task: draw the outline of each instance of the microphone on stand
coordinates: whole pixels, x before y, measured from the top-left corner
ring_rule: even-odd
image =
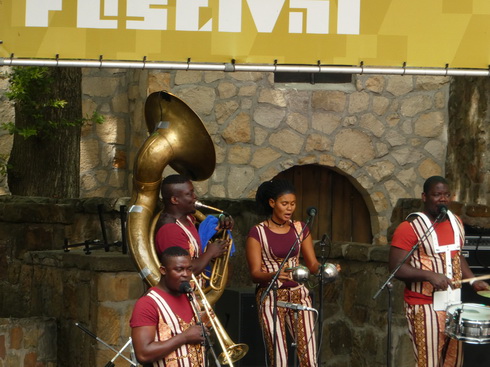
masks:
[[[439,213],[436,219],[436,222],[440,222],[441,221],[446,217],[448,210],[447,206],[443,204],[439,204],[437,207],[438,209],[438,213]]]
[[[309,207],[308,207],[306,212],[308,216],[313,217],[317,214],[317,208],[313,206]]]
[[[179,287],[179,292],[187,294],[193,293],[193,290],[189,282],[182,282]]]
[[[307,208],[306,212],[308,216],[307,222],[305,223],[310,224],[310,222],[313,222],[313,220],[317,213],[317,208],[313,206]]]
[[[298,310],[311,311],[316,312],[318,311],[314,308],[312,308],[299,304],[298,304],[282,301],[277,301],[277,305],[280,307],[289,308],[289,309]]]

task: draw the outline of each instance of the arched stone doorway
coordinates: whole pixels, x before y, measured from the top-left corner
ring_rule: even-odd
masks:
[[[315,206],[319,210],[311,226],[313,239],[320,239],[325,232],[332,241],[338,241],[372,243],[373,238],[370,213],[362,195],[346,177],[327,167],[316,165],[306,165],[302,166],[295,166],[278,174],[276,178],[287,179],[294,183],[297,193],[297,207],[294,220],[305,220],[307,207]]]

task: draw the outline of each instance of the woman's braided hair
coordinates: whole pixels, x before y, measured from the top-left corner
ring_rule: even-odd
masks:
[[[269,204],[269,199],[277,200],[277,198],[285,194],[295,194],[295,189],[293,185],[290,181],[282,179],[275,179],[277,180],[265,181],[258,187],[255,198],[259,214],[269,216],[272,214],[272,208]]]

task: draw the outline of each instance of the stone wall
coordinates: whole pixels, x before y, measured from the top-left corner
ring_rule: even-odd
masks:
[[[21,330],[9,325],[3,354],[1,347],[3,329],[0,323],[0,365],[23,353],[40,367],[73,366],[87,367],[105,365],[116,354],[75,325],[79,322],[99,338],[117,350],[121,349],[130,336],[129,320],[134,302],[143,294],[144,286],[128,255],[122,254],[119,247],[112,247],[108,253],[103,249],[93,250],[90,256],[84,253],[83,248],[71,248],[68,253],[58,248],[68,234],[82,243],[84,238],[94,238],[100,231],[96,207],[102,203],[108,223],[108,236],[111,241],[120,239],[118,228],[118,207],[127,201],[96,198],[76,200],[64,200],[3,197],[0,203],[0,255],[3,271],[0,275],[0,292],[3,296],[0,305],[0,318],[17,319],[6,323],[26,326]],[[386,355],[386,294],[373,301],[372,297],[387,274],[386,264],[387,246],[380,246],[343,243],[332,245],[329,251],[329,262],[340,262],[343,268],[340,279],[324,287],[324,334],[322,353],[325,366],[383,366]],[[231,258],[229,287],[246,287],[253,290],[244,259],[244,237],[251,225],[257,221],[251,200],[229,201],[224,200],[211,203],[224,208],[235,217],[237,226],[233,236],[238,252]],[[397,366],[404,366],[406,338],[400,303],[397,304],[394,334]],[[37,331],[25,338],[22,348],[8,339],[14,340],[22,330]],[[45,344],[43,331],[56,333],[55,343]],[[236,310],[229,310],[234,317],[238,317]],[[318,302],[318,289],[313,288]],[[129,348],[124,355],[129,357]],[[48,320],[44,324],[38,320]]]
[[[444,162],[446,149],[448,78],[420,76],[353,76],[353,83],[338,85],[296,85],[274,84],[272,73],[240,73],[181,71],[171,72],[145,71],[85,70],[84,89],[84,106],[90,110],[96,109],[106,116],[107,122],[99,126],[88,126],[84,131],[82,154],[82,196],[111,196],[123,192],[129,196],[131,173],[136,153],[146,136],[143,113],[144,100],[149,93],[160,90],[170,91],[185,101],[202,119],[215,145],[217,156],[216,170],[210,179],[196,184],[198,194],[206,198],[244,199],[252,197],[260,182],[274,177],[277,173],[296,165],[317,164],[329,167],[347,176],[361,192],[370,210],[375,244],[386,244],[386,232],[391,211],[398,198],[419,197],[424,179],[435,174],[444,174]],[[122,127],[127,120],[130,124],[125,131]]]
[[[130,334],[129,321],[134,303],[143,293],[145,288],[128,254],[122,254],[120,246],[112,246],[108,252],[99,247],[86,254],[83,246],[70,248],[68,253],[61,249],[65,238],[70,238],[70,244],[83,244],[86,239],[100,238],[99,208],[102,203],[107,224],[107,236],[110,244],[121,240],[119,208],[127,203],[128,198],[116,199],[93,198],[69,200],[4,196],[0,201],[0,280],[0,367],[11,365],[7,361],[35,361],[39,367],[74,366],[86,367],[106,365],[116,354],[75,325],[80,323],[102,340],[118,351],[127,341]],[[388,276],[387,262],[389,247],[346,242],[329,244],[323,254],[320,245],[315,247],[319,260],[324,254],[326,261],[340,264],[342,268],[339,278],[323,287],[323,337],[321,347],[323,366],[332,367],[363,366],[386,366],[387,351],[388,293],[385,289],[377,298],[372,299]],[[237,253],[230,259],[230,278],[227,287],[253,290],[245,260],[245,237],[250,227],[258,221],[252,200],[222,200],[209,203],[227,211],[235,217],[236,228],[232,231]],[[399,367],[413,366],[412,348],[408,338],[402,303],[402,282],[394,281],[393,295],[392,350],[392,365]],[[394,228],[408,213],[420,208],[421,200],[401,200],[393,212],[390,229]],[[465,205],[455,202],[450,209],[465,219],[477,218],[477,213],[490,211],[484,206]],[[315,307],[319,307],[319,291],[316,279],[311,278],[311,289],[314,294]],[[56,332],[56,343],[45,343],[45,336]],[[241,316],[232,308],[228,313],[236,318]],[[18,343],[20,333],[27,336],[22,339],[24,344]],[[253,348],[249,353],[258,353]],[[223,320],[226,324],[234,320]],[[125,354],[129,358],[129,348]]]
[[[127,199],[113,199],[91,198],[79,200],[59,200],[44,198],[30,198],[3,196],[0,202],[0,256],[2,272],[0,272],[0,320],[0,366],[37,366],[41,367],[105,365],[116,354],[75,325],[80,323],[112,347],[120,349],[130,336],[128,324],[134,301],[143,294],[144,286],[136,272],[129,255],[121,253],[123,247],[115,245],[122,237],[119,218],[121,205],[127,204]],[[108,243],[112,244],[107,252],[101,247],[102,233],[99,218],[99,206],[102,205]],[[91,243],[91,254],[84,252],[86,240]],[[63,250],[67,238],[69,245],[83,244]],[[27,364],[12,362],[28,360]]]
[[[21,367],[55,367],[60,365],[57,362],[57,329],[56,320],[52,318],[35,317],[18,319],[10,318],[0,318],[0,367],[16,366]]]
[[[292,166],[316,163],[334,169],[349,178],[362,194],[370,211],[375,244],[387,244],[388,219],[398,198],[419,197],[424,179],[433,174],[446,174],[455,184],[456,201],[486,205],[489,188],[487,143],[488,139],[487,118],[488,82],[482,78],[452,78],[451,100],[448,108],[450,78],[422,76],[388,76],[354,75],[352,83],[327,85],[300,85],[274,84],[272,73],[229,73],[221,72],[84,69],[83,88],[83,111],[89,116],[95,109],[107,119],[104,124],[88,124],[83,127],[81,153],[81,197],[122,197],[131,195],[132,169],[137,152],[147,136],[144,115],[144,102],[149,93],[159,90],[167,90],[182,98],[202,119],[215,144],[217,155],[216,170],[210,179],[196,184],[198,194],[205,198],[243,199],[252,197],[259,183]],[[0,77],[0,122],[13,121],[13,109],[5,96],[8,68],[2,66]],[[12,139],[5,131],[0,130],[0,155],[9,153]],[[0,182],[0,193],[9,193],[4,176]]]

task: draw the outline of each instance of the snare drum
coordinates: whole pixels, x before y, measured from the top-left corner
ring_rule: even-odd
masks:
[[[450,337],[472,344],[483,344],[490,343],[490,307],[484,305],[468,303],[462,303],[449,306],[446,311],[446,320],[445,331]]]

